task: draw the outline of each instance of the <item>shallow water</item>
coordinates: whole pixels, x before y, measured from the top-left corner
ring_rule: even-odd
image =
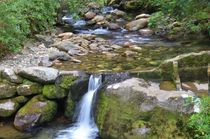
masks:
[[[130,48],[124,48],[120,50],[114,51],[109,52],[104,54],[100,53],[90,53],[86,56],[79,56],[74,58],[81,60],[82,62],[81,64],[77,64],[70,62],[64,62],[60,65],[56,65],[57,68],[67,70],[82,70],[90,72],[105,72],[134,71],[152,69],[158,66],[164,60],[175,57],[178,55],[191,52],[197,52],[205,50],[210,50],[210,41],[205,41],[201,40],[194,41],[188,40],[190,41],[179,42],[169,41],[162,38],[156,36],[148,37],[144,37],[138,34],[138,32],[129,32],[121,30],[117,31],[110,31],[102,28],[94,30],[76,30],[77,33],[85,33],[96,34],[93,32],[101,32],[96,35],[103,38],[115,44],[123,45],[126,42],[130,42],[135,45],[141,48],[141,50],[133,50]],[[137,53],[133,56],[125,56],[125,51],[133,51]]]

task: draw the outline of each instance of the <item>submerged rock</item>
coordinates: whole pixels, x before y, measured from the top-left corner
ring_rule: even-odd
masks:
[[[21,76],[32,81],[43,83],[51,83],[55,82],[55,80],[58,76],[58,70],[56,69],[44,67],[28,67],[30,68],[25,68],[19,69],[17,73]]]
[[[48,100],[41,95],[39,95],[34,97],[29,101],[29,102],[18,111],[15,117],[14,124],[15,128],[21,131],[29,130],[29,129],[37,126],[43,123],[51,121],[54,117],[57,111],[57,103],[53,101]]]
[[[144,29],[140,29],[139,32],[142,36],[147,36],[145,37],[152,36],[154,33],[154,31],[148,28]]]

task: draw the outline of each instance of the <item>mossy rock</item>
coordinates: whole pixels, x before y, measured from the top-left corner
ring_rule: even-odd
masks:
[[[16,111],[20,108],[21,104],[25,103],[25,101],[26,103],[28,99],[26,97],[22,96],[18,96],[18,97],[11,99],[0,100],[0,117],[9,117],[13,115],[13,113],[14,115]]]
[[[161,90],[172,91],[176,91],[176,86],[174,82],[172,81],[162,81],[160,84],[160,88]]]
[[[49,99],[60,99],[66,97],[68,93],[68,91],[58,86],[54,85],[44,85],[43,91],[43,95]]]
[[[23,84],[22,84],[17,87],[17,91],[18,95],[27,96],[31,95],[40,94],[42,93],[42,88],[44,87],[40,84],[26,80],[24,80]]]
[[[65,116],[69,118],[72,118],[74,114],[74,112],[75,102],[73,101],[71,93],[69,93],[67,99],[66,98],[65,111]]]
[[[65,89],[69,90],[70,88],[74,83],[74,81],[78,79],[80,77],[72,75],[71,74],[69,75],[60,75],[58,79],[56,81],[56,85],[57,85],[62,88]]]
[[[25,105],[18,111],[15,117],[14,124],[15,128],[22,131],[24,130],[28,130],[33,127],[37,126],[43,123],[51,121],[54,117],[57,111],[57,103],[53,101],[49,100],[48,100],[42,95],[38,95],[34,97]]]
[[[3,99],[12,97],[16,95],[16,85],[8,82],[7,81],[3,81],[1,82],[0,83],[0,99]]]
[[[158,138],[171,138],[169,139],[178,138],[189,138],[188,134],[185,129],[185,125],[186,117],[182,117],[181,115],[156,107],[152,111],[144,112],[139,111],[138,106],[137,106],[131,102],[126,103],[119,100],[116,96],[112,95],[107,95],[101,92],[99,99],[99,103],[97,107],[97,112],[96,119],[97,125],[100,131],[100,135],[104,138],[115,139],[138,139],[149,138],[153,139]],[[145,128],[149,129],[145,135],[141,135],[135,132],[141,128]]]

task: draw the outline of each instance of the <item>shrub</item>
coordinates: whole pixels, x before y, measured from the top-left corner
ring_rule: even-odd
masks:
[[[198,139],[209,139],[210,137],[210,97],[206,97],[208,98],[203,98],[201,102],[201,112],[196,114],[193,114],[190,118],[188,122],[188,126],[191,131],[191,133],[193,137],[193,138]]]
[[[56,0],[35,0],[31,1],[25,0],[6,0],[1,2],[0,3],[0,35],[0,43],[12,51],[17,51],[20,49],[23,42],[27,37],[35,33],[49,29],[55,24],[56,18],[56,11],[60,3]]]

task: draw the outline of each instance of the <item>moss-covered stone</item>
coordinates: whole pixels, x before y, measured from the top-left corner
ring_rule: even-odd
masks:
[[[3,99],[12,97],[16,95],[16,85],[5,81],[1,81],[3,82],[0,82],[0,99]]]
[[[176,90],[176,86],[174,82],[172,81],[162,81],[160,84],[160,89],[162,90],[171,91],[175,91]]]
[[[167,138],[171,139],[176,138],[188,138],[188,134],[184,128],[184,124],[185,118],[176,113],[170,112],[161,108],[156,108],[151,111],[145,112],[140,112],[137,105],[131,102],[126,103],[119,100],[116,96],[112,95],[106,95],[101,92],[99,99],[99,103],[97,107],[97,112],[96,121],[101,134],[102,138],[116,139],[138,139],[149,138],[153,139],[158,138]],[[137,132],[140,128],[145,128],[149,129],[148,132],[143,135]]]
[[[49,100],[48,100],[42,95],[38,95],[34,97],[29,101],[29,102],[18,111],[15,117],[14,124],[16,128],[22,131],[23,130],[27,130],[35,126],[37,126],[43,123],[51,121],[54,117],[57,111],[57,103],[53,101]]]
[[[18,97],[11,99],[0,100],[0,117],[9,117],[11,116],[20,108],[21,104],[25,103],[25,101],[26,103],[28,99],[26,97],[22,96],[18,96]]]
[[[65,111],[65,116],[69,118],[72,118],[74,113],[75,102],[73,101],[71,93],[69,93],[67,99],[66,98]]]
[[[59,80],[58,83],[55,83],[61,87],[61,88],[65,89],[69,89],[72,85],[77,78],[78,80],[78,76],[70,75],[61,75]]]
[[[41,94],[42,92],[42,88],[44,87],[40,84],[26,80],[24,80],[23,84],[22,84],[17,87],[17,91],[18,95],[27,96],[37,94]]]
[[[54,85],[45,85],[43,89],[43,95],[49,99],[58,99],[66,97],[68,93],[69,92],[64,89],[58,86]]]

